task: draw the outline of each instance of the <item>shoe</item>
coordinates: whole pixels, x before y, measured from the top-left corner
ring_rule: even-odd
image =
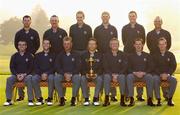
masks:
[[[93,105],[95,106],[99,106],[100,104],[98,101],[100,100],[98,98],[94,97],[93,100]]]
[[[125,99],[124,95],[121,95],[121,97],[120,101],[121,99],[120,104],[122,106],[127,106],[125,103],[124,97]]]
[[[12,103],[11,100],[7,100],[3,105],[5,106],[9,106],[13,104]]]
[[[145,101],[145,99],[141,96],[136,98],[138,99],[137,100],[141,102]]]
[[[52,98],[48,97],[46,100],[48,106],[49,106],[53,105],[52,100]]]
[[[32,100],[29,100],[28,102],[28,106],[34,106],[34,104]]]
[[[148,98],[147,105],[150,106],[155,106],[155,104],[153,104],[152,99],[153,98]]]
[[[158,99],[158,101],[156,105],[157,106],[162,106],[161,101],[161,99]]]
[[[76,105],[75,101],[76,103],[76,99],[77,98],[73,97],[71,99],[71,106],[75,106]]]
[[[39,106],[44,104],[43,99],[42,97],[41,97],[37,99],[37,101],[36,105]]]
[[[111,101],[115,102],[119,101],[115,98],[117,97],[111,97]]]
[[[89,98],[85,98],[85,102],[82,104],[85,106],[89,106],[90,105]]]
[[[135,105],[134,98],[132,97],[130,97],[130,102],[128,106],[130,107]]]
[[[105,100],[103,105],[104,107],[110,105],[109,99],[109,95],[106,95],[105,98]]]
[[[24,99],[25,98],[20,96],[17,100],[16,98],[16,101],[23,101]]]
[[[60,100],[59,106],[64,106],[65,105],[65,101],[64,97],[61,97]]]
[[[167,105],[170,106],[174,106],[174,101],[173,103],[172,98],[169,98],[168,101]]]

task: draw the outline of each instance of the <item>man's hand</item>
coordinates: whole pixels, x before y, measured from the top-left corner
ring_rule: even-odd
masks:
[[[41,79],[44,81],[46,81],[48,77],[49,76],[45,73],[44,72],[41,76]]]
[[[66,73],[64,75],[65,81],[69,81],[67,82],[71,81],[72,74]]]
[[[160,74],[161,79],[164,81],[166,81],[168,77],[168,74],[167,74],[163,73],[165,74]]]
[[[144,76],[144,72],[133,72],[133,73],[136,77],[141,78]]]
[[[23,80],[25,76],[22,74],[17,74],[17,79],[18,81],[22,81]]]
[[[114,82],[118,82],[117,78],[118,76],[118,74],[112,74],[112,81]]]

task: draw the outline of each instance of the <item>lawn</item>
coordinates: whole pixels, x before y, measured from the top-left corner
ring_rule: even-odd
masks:
[[[37,107],[37,106],[32,107],[28,107],[27,104],[27,99],[26,99],[22,102],[16,102],[15,105],[7,107],[5,107],[4,108],[3,103],[5,100],[5,88],[6,78],[9,76],[7,75],[0,75],[0,114],[4,115],[4,114],[8,115],[33,114],[61,114],[66,115],[64,114],[70,115],[75,114],[73,115],[79,114],[77,115],[88,114],[112,114],[110,115],[116,114],[137,115],[145,115],[143,114],[150,115],[166,115],[170,114],[175,115],[179,115],[180,113],[180,109],[179,111],[180,105],[180,94],[179,89],[180,91],[180,87],[179,83],[174,97],[175,106],[174,107],[170,107],[166,106],[166,102],[164,100],[163,102],[163,106],[161,107],[149,107],[144,105],[146,104],[145,102],[141,103],[142,102],[136,102],[136,106],[132,107],[121,107],[119,106],[119,102],[113,103],[111,101],[111,105],[108,107],[104,107],[100,106],[96,107],[93,106],[85,107],[79,103],[77,106],[73,107],[70,106],[71,88],[68,88],[66,96],[68,101],[64,107],[59,107],[57,103],[52,106],[48,107],[50,106],[45,105]],[[47,95],[47,88],[42,88],[43,95],[46,99]],[[176,77],[178,78],[178,82],[180,79],[180,74],[176,74]],[[91,94],[93,94],[93,89],[91,89]],[[119,98],[119,92],[118,94],[118,100]]]

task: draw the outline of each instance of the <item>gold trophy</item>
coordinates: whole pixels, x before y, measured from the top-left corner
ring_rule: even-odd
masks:
[[[97,76],[98,75],[94,72],[93,68],[93,64],[97,61],[94,59],[93,58],[91,55],[89,59],[87,59],[88,65],[89,63],[90,68],[89,72],[86,74],[87,78],[91,79],[95,79]]]

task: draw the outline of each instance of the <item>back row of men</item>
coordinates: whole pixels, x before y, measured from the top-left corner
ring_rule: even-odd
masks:
[[[73,45],[72,49],[79,52],[80,56],[81,55],[86,51],[87,44],[89,40],[92,36],[92,31],[91,27],[83,22],[83,21],[85,17],[83,12],[81,11],[80,11],[76,13],[77,24],[71,25],[69,34],[72,38]],[[133,43],[134,39],[139,37],[143,39],[143,45],[145,42],[145,31],[143,27],[136,22],[137,15],[135,11],[131,11],[130,13],[129,11],[129,17],[130,23],[123,27],[122,32],[122,39],[124,46],[124,51],[126,54],[130,54],[134,52],[134,48]],[[96,39],[98,44],[97,47],[98,51],[104,54],[109,51],[109,40],[115,37],[117,38],[117,31],[115,27],[109,24],[109,22],[110,16],[108,12],[103,12],[102,15],[102,24],[96,28],[94,32],[94,36]],[[24,16],[23,19],[24,28],[17,32],[15,38],[15,46],[18,50],[18,42],[22,40],[25,40],[27,44],[27,52],[29,52],[33,54],[34,55],[39,48],[40,45],[39,36],[37,32],[34,29],[30,28],[31,21],[31,17],[29,16]],[[57,16],[53,15],[50,20],[52,27],[51,29],[47,30],[44,34],[43,38],[44,38],[48,39],[51,43],[51,52],[55,54],[56,55],[63,51],[63,38],[67,35],[66,31],[58,27],[59,20]],[[160,17],[156,17],[154,21],[155,29],[147,34],[147,45],[152,55],[160,51],[158,47],[157,42],[159,38],[163,37],[165,38],[167,43],[167,48],[166,48],[168,51],[171,45],[171,37],[169,32],[161,28],[162,23],[162,19]],[[138,100],[139,100],[143,101],[142,94],[143,90],[140,87],[138,90]],[[19,94],[20,98],[17,100],[22,100],[24,96],[23,91],[22,89],[19,89]],[[112,100],[117,100],[114,98],[116,94],[115,89],[111,89],[112,96]],[[164,89],[164,97],[167,98],[167,91],[166,93]]]

